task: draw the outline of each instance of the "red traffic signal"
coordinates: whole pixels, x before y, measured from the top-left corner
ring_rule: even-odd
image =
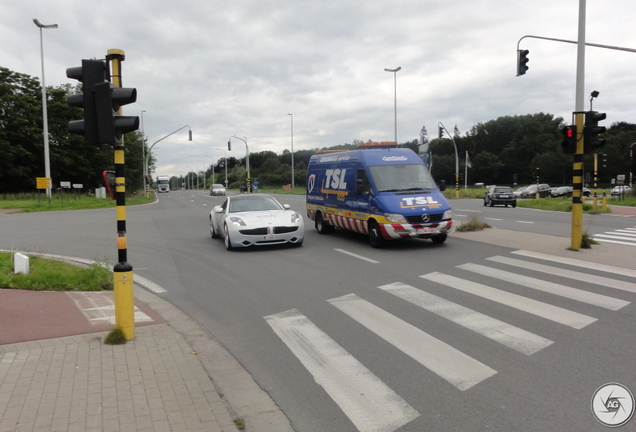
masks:
[[[577,140],[576,127],[574,124],[569,126],[565,126],[562,130],[563,135],[564,139],[561,144],[564,154],[576,154],[576,144]]]

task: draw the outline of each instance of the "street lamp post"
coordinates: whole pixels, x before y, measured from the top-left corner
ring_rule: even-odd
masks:
[[[227,166],[228,162],[227,157],[227,152],[223,149],[217,147],[216,149],[224,152],[224,158],[225,176],[225,184],[226,190],[228,186],[227,171]]]
[[[249,149],[246,137],[242,138],[235,136],[237,135],[232,135],[228,141],[228,150],[230,147],[230,142],[231,138],[235,138],[240,140],[244,142],[246,146],[246,192],[248,193],[252,193],[251,181],[250,176],[249,153]]]
[[[141,114],[141,120],[142,142],[142,166],[143,188],[143,193],[145,194],[147,193],[146,189],[147,185],[146,184],[145,163],[146,158],[145,157],[145,141],[144,122],[144,118],[143,114],[147,111],[142,109]]]
[[[202,167],[203,167],[202,174],[203,185],[203,189],[205,189],[206,185],[205,170],[205,162],[203,160],[199,159],[196,160],[199,161],[203,164]]]
[[[197,186],[197,190],[200,190],[199,175],[199,171],[198,164],[195,163],[196,173]]]
[[[293,114],[289,113],[288,115],[291,116],[291,187],[293,191],[295,187],[294,168],[294,157],[293,136]]]
[[[212,159],[211,170],[212,168],[212,184],[215,184],[215,176],[214,161],[214,157],[207,155],[204,156],[208,157]],[[205,188],[205,183],[204,185],[204,190]]]
[[[42,29],[51,29],[58,28],[58,24],[45,25],[41,23],[37,19],[33,19],[33,21],[40,30],[41,61],[42,81],[42,99],[43,121],[44,152],[45,166],[45,177],[51,179],[50,163],[48,126],[47,99],[45,81],[45,75],[43,49],[43,42]],[[50,181],[46,191],[47,198],[51,199],[51,185]]]
[[[183,129],[187,127],[189,132],[189,141],[192,141],[192,131],[188,125],[186,125],[182,127],[163,137],[152,144],[148,151],[145,158],[144,175],[144,176],[148,176],[148,171],[149,159],[151,152],[152,148],[158,143],[166,138]]]
[[[459,162],[457,146],[455,141],[453,137],[446,129],[440,120],[438,123],[440,130],[440,139],[442,135],[441,130],[442,128],[449,136],[453,143],[455,152],[455,180],[456,198],[459,199]]]
[[[401,70],[401,67],[397,67],[399,68],[393,69],[385,68],[384,71],[390,72],[394,73],[394,139],[397,145],[397,106],[396,85],[396,78],[397,72]]]

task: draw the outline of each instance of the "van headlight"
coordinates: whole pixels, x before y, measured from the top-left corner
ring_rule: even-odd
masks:
[[[387,220],[392,223],[405,223],[407,222],[403,215],[399,214],[388,214],[388,213],[384,215]]]
[[[452,210],[448,210],[444,212],[443,216],[443,220],[448,220],[452,219]]]

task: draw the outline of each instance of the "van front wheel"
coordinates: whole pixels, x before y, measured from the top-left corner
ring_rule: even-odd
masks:
[[[441,244],[445,242],[447,238],[447,234],[441,234],[443,235],[438,235],[431,237],[432,242],[436,244]]]
[[[328,224],[323,218],[321,213],[316,214],[316,220],[315,225],[317,230],[319,234],[329,234],[333,232],[335,228],[334,226]]]
[[[385,245],[386,241],[382,235],[378,224],[374,221],[369,223],[369,240],[372,247],[377,248],[381,248]]]

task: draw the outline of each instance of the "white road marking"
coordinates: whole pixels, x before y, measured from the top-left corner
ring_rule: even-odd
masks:
[[[595,236],[594,235],[594,239],[600,242],[608,243],[625,245],[632,246],[636,246],[636,244],[632,242],[628,242],[615,240],[605,239],[598,238]]]
[[[353,423],[360,432],[392,432],[418,417],[419,413],[363,365],[296,309],[288,311],[264,317],[267,322],[286,345]]]
[[[636,270],[627,269],[620,267],[603,264],[599,264],[591,262],[558,256],[523,250],[518,250],[511,253],[543,260],[551,261],[557,263],[565,264],[578,267],[582,267],[587,269],[600,271],[622,275],[636,278]]]
[[[154,293],[159,294],[169,292],[159,285],[141,276],[135,274],[133,277],[134,283],[140,286],[145,289]]]
[[[67,292],[76,305],[92,325],[98,325],[107,322],[114,325],[116,322],[114,301],[112,292]],[[134,321],[137,323],[155,321],[140,310],[135,305],[134,310]]]
[[[377,287],[380,289],[395,295],[413,304],[436,314],[462,326],[524,354],[530,355],[552,344],[552,341],[494,318],[439,297],[406,284],[397,282]]]
[[[457,266],[458,268],[501,280],[544,292],[612,310],[618,310],[628,304],[626,301],[594,293],[547,281],[489,267],[471,263],[461,265]]]
[[[571,279],[626,291],[636,293],[636,283],[627,282],[589,274],[574,271],[515,259],[501,256],[487,258],[490,260],[506,264],[531,270]],[[630,303],[625,301],[623,307]]]
[[[580,329],[598,320],[597,319],[572,311],[501,290],[467,280],[437,272],[426,274],[419,277],[426,279],[499,303],[562,324],[578,329]]]
[[[393,345],[462,391],[470,388],[487,378],[497,373],[496,371],[408,323],[353,294],[328,300],[333,305],[385,340]]]
[[[515,221],[519,223],[530,224],[534,224],[534,222],[530,221]]]
[[[335,248],[334,250],[351,256],[368,262],[373,263],[379,263],[379,261],[374,260],[357,254],[341,249]]]

